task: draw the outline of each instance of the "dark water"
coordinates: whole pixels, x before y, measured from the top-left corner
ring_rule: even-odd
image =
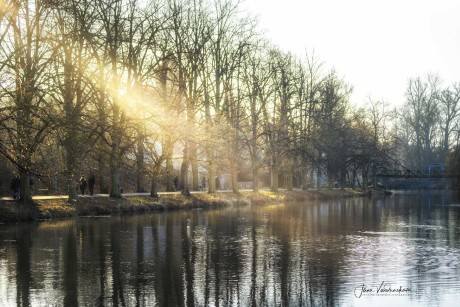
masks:
[[[333,305],[354,306],[358,305],[387,306],[457,306],[460,299],[460,206],[443,194],[404,195],[381,199],[358,199],[331,201],[318,203],[279,204],[210,211],[175,212],[140,216],[105,218],[84,218],[35,224],[0,225],[0,306],[16,305],[21,306],[205,306],[310,306]],[[380,288],[407,292],[376,292]]]

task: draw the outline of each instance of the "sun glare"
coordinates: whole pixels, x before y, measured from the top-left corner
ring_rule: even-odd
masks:
[[[6,3],[5,2],[4,0],[0,0],[0,22],[11,9],[10,5]]]

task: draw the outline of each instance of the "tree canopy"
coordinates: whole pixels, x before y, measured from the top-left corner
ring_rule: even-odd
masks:
[[[410,79],[407,89],[407,101],[400,112],[388,109],[388,102],[371,100],[364,108],[356,109],[350,102],[351,86],[333,70],[326,70],[316,55],[307,53],[301,57],[282,51],[267,40],[257,26],[257,19],[242,11],[238,0],[163,0],[147,2],[135,0],[61,1],[39,0],[5,0],[0,7],[0,161],[21,174],[21,201],[30,201],[29,175],[36,176],[55,193],[67,193],[72,200],[76,195],[75,186],[80,177],[95,173],[100,191],[119,198],[124,185],[143,192],[148,181],[154,197],[159,184],[172,191],[176,175],[184,194],[198,189],[203,175],[208,177],[208,192],[215,192],[217,175],[228,173],[234,192],[238,192],[238,181],[252,181],[254,190],[264,183],[276,192],[281,185],[286,188],[314,186],[316,180],[327,180],[329,187],[336,181],[342,186],[363,186],[373,179],[379,169],[402,164],[421,169],[434,162],[447,162],[446,157],[457,148],[460,88],[457,83],[442,89],[439,77],[432,75]]]

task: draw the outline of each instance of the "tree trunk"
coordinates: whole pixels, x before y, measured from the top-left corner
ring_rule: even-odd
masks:
[[[346,177],[347,173],[346,168],[343,168],[340,175],[341,175],[340,178],[341,178],[340,181],[340,187],[342,190],[345,189],[346,185]]]
[[[327,173],[327,179],[328,189],[332,189],[333,187],[334,180],[334,176],[332,172],[328,170]]]
[[[292,167],[290,167],[287,175],[286,182],[287,180],[286,185],[286,187],[288,191],[293,191],[293,171]]]
[[[320,169],[317,169],[317,190],[320,191],[321,189],[321,173]]]
[[[143,136],[141,132],[138,132],[137,149],[137,158],[136,156],[137,162],[136,160],[137,168],[137,189],[136,189],[138,193],[142,193],[145,192],[144,183],[144,173],[145,175],[144,168],[144,143]]]
[[[113,110],[113,121],[112,139],[110,159],[111,182],[111,186],[110,197],[115,198],[121,198],[121,184],[120,180],[121,174],[120,175],[121,159],[121,154],[120,145],[122,137],[121,125],[123,116],[117,103],[114,103]],[[120,117],[120,120],[117,119]]]
[[[232,162],[232,165],[231,170],[232,168],[231,175],[232,189],[233,193],[237,194],[241,193],[239,191],[237,178],[238,176],[238,175],[235,164],[236,163]]]
[[[352,189],[355,189],[356,185],[357,174],[356,169],[353,169],[352,180],[352,185],[351,183]]]
[[[20,176],[20,195],[19,202],[22,203],[31,203],[32,201],[32,197],[30,189],[29,176],[28,171],[23,169],[19,170]]]
[[[216,184],[215,180],[217,173],[216,168],[212,161],[211,159],[211,161],[208,165],[208,193],[215,193],[216,191]]]
[[[171,192],[175,191],[174,184],[174,178],[173,157],[173,153],[172,142],[168,139],[165,143],[165,149],[166,169],[166,190],[167,192]]]
[[[271,169],[271,191],[277,193],[279,188],[278,177],[278,167],[276,164],[272,164]]]
[[[157,197],[158,199],[157,186],[156,180],[155,178],[155,174],[152,178],[150,194],[151,197],[156,199]]]
[[[181,186],[181,194],[185,196],[190,196],[189,184],[188,182],[189,162],[188,146],[190,145],[186,144],[184,149],[183,160],[181,167],[181,178],[180,182]]]
[[[253,192],[258,192],[259,190],[259,172],[257,168],[253,166],[252,172],[253,176],[253,189],[252,187]]]
[[[120,159],[118,151],[119,151],[118,147],[116,143],[115,142],[112,146],[111,159],[110,163],[111,173],[111,186],[110,197],[115,198],[120,198],[122,197],[121,192],[120,177]]]
[[[77,193],[75,186],[76,180],[77,180],[75,175],[77,163],[78,141],[77,136],[78,132],[76,128],[79,126],[81,112],[77,106],[81,103],[81,90],[79,87],[81,84],[81,76],[77,75],[76,83],[74,88],[75,73],[74,69],[72,53],[70,46],[64,44],[63,49],[65,58],[64,63],[64,93],[63,91],[65,119],[67,124],[64,134],[65,138],[63,143],[66,156],[66,175],[68,200],[71,201],[76,199]]]
[[[199,181],[198,168],[198,164],[195,157],[194,157],[191,164],[192,172],[192,190],[194,191],[198,191],[199,189]]]
[[[70,201],[75,200],[77,196],[76,185],[76,180],[77,180],[75,175],[76,169],[76,160],[75,153],[77,152],[72,149],[74,148],[68,148],[70,147],[66,146],[66,175],[67,187],[68,201]]]
[[[309,187],[313,188],[314,186],[314,172],[315,174],[314,170],[313,165],[311,165],[310,174],[309,183]]]
[[[107,171],[107,155],[106,155],[104,150],[100,150],[99,152],[98,161],[99,175],[98,173],[99,191],[102,194],[108,194],[109,190],[108,183],[106,179]],[[106,144],[102,144],[103,147]]]

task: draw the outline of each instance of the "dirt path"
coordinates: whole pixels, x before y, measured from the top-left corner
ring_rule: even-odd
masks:
[[[36,195],[31,198],[38,200],[66,199],[69,197],[66,195]],[[149,194],[151,193],[123,193],[122,196],[124,197],[147,196],[151,195]],[[93,196],[89,195],[78,195],[77,198],[82,198],[105,197],[109,198],[109,194],[94,194]],[[159,195],[169,195],[180,194],[180,190],[176,192],[158,192]],[[13,197],[0,197],[0,201],[13,201]],[[208,192],[202,191],[194,191],[190,193],[193,194],[197,194],[206,193]],[[233,191],[229,190],[222,190],[217,192],[218,193],[230,193]],[[250,190],[240,190],[240,192],[248,192],[252,190]]]

